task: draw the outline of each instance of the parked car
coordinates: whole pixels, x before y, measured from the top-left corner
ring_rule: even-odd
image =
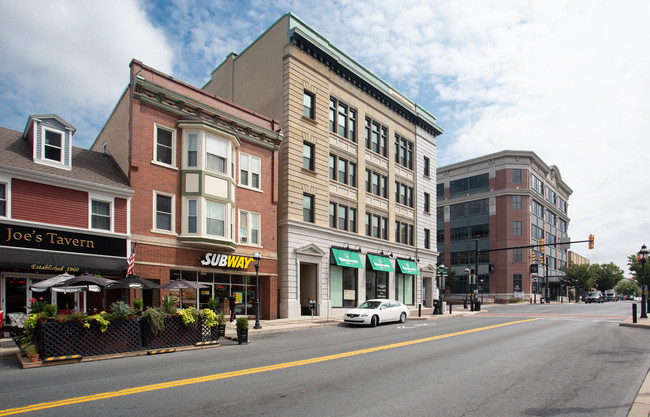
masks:
[[[615,292],[613,292],[607,291],[605,294],[606,301],[618,301],[618,299]]]
[[[604,302],[604,298],[602,294],[597,292],[595,293],[589,293],[585,299],[585,303],[602,303]]]
[[[396,321],[402,323],[406,321],[410,314],[409,308],[400,302],[395,300],[383,299],[372,299],[363,302],[357,308],[347,311],[344,316],[344,322],[353,325],[369,325],[374,327],[381,323]]]

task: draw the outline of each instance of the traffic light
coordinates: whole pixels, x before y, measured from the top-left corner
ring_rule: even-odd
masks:
[[[532,252],[531,255],[531,263],[535,263],[536,259],[536,255],[535,252]]]
[[[545,258],[544,254],[541,254],[539,258],[539,263],[542,265],[544,265],[544,258]]]
[[[594,249],[594,236],[595,235],[591,234],[589,236],[589,241],[588,248],[590,249]]]
[[[541,238],[539,242],[540,248],[540,250],[542,253],[545,252],[544,239],[545,238]]]

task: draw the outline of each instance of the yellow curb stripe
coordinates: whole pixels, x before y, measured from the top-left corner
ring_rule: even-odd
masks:
[[[5,416],[82,403],[164,389],[242,376],[317,363],[360,355],[374,352],[423,343],[484,331],[517,324],[539,320],[536,318],[521,320],[451,333],[419,339],[336,354],[308,359],[222,373],[161,383],[135,387],[127,389],[96,394],[30,405],[22,407],[0,410],[0,416]]]

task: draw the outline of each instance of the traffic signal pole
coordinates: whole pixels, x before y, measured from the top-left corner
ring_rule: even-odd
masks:
[[[590,234],[587,240],[572,241],[549,243],[545,243],[543,238],[539,239],[541,243],[532,245],[525,245],[510,247],[490,249],[479,250],[478,243],[478,239],[476,239],[475,256],[475,271],[478,276],[478,255],[482,252],[491,252],[518,249],[523,249],[540,248],[542,253],[540,257],[544,264],[545,273],[543,278],[546,286],[545,293],[545,302],[548,303],[550,299],[550,291],[548,279],[549,278],[548,269],[548,259],[545,254],[544,247],[549,246],[557,247],[559,245],[569,245],[573,243],[589,243],[589,249],[594,249],[594,235]]]

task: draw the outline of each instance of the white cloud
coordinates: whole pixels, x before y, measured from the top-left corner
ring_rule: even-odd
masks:
[[[10,94],[22,96],[25,105],[19,110],[10,110],[11,104],[6,102],[1,105],[0,110],[13,113],[14,119],[24,125],[30,113],[56,113],[79,128],[76,138],[78,146],[88,146],[95,136],[88,136],[98,132],[98,123],[103,123],[129,82],[128,63],[134,58],[165,72],[171,72],[172,51],[166,44],[164,32],[151,26],[138,1],[122,0],[106,2],[91,2],[80,0],[60,1],[31,1],[1,2],[0,11],[0,76],[3,80],[0,90],[3,96]],[[21,130],[22,126],[9,126]]]
[[[643,198],[648,192],[646,147],[650,119],[647,115],[647,99],[650,95],[650,59],[647,42],[650,37],[650,2],[643,0],[573,0],[501,0],[437,1],[405,0],[333,0],[329,1],[281,0],[217,1],[197,0],[88,2],[79,0],[39,2],[33,1],[0,2],[0,119],[2,125],[22,129],[28,114],[56,112],[79,128],[78,136],[88,129],[96,134],[127,84],[128,64],[132,57],[198,87],[209,79],[209,74],[231,51],[240,52],[284,13],[291,11],[345,52],[439,118],[438,123],[447,132],[439,138],[439,164],[446,164],[505,149],[533,150],[549,165],[557,165],[566,183],[575,191],[570,200],[570,235],[575,239],[585,239],[590,232],[596,234],[596,250],[588,253],[584,245],[573,248],[596,262],[614,262],[625,269],[626,257],[650,240],[647,202]]]

